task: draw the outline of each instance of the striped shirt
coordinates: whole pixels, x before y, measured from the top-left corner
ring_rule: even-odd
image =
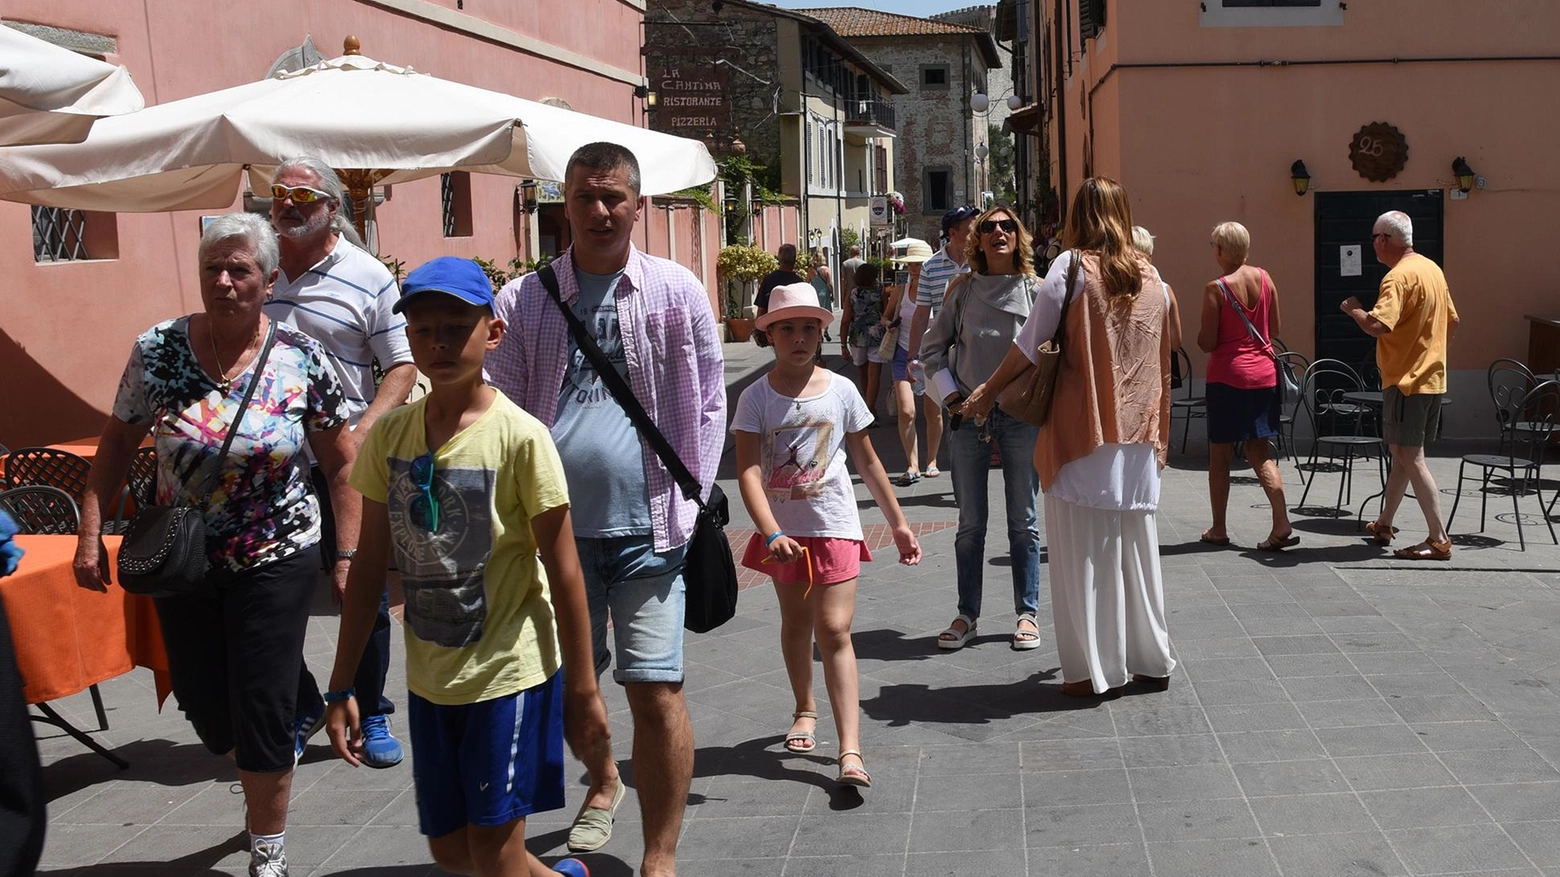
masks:
[[[706,495],[715,479],[724,444],[726,395],[723,353],[706,291],[693,274],[676,262],[649,256],[631,247],[624,273],[614,290],[630,388]],[[560,390],[568,367],[569,330],[562,313],[533,272],[506,285],[496,298],[495,312],[509,328],[498,348],[487,354],[486,373],[494,386],[551,429],[557,419]],[[697,505],[685,498],[650,446],[640,438],[641,462],[645,469],[655,550],[660,553],[687,544],[696,523]],[[563,302],[572,304],[579,295],[571,249],[552,262]],[[565,472],[576,485],[589,482],[590,473]]]
[[[956,276],[970,271],[968,265],[962,265],[952,260],[944,247],[922,266],[916,299],[916,305],[931,308],[933,317],[941,306],[949,282]]]
[[[384,372],[399,364],[412,362],[403,318],[390,310],[400,296],[394,276],[376,258],[339,236],[335,245],[326,257],[294,279],[282,272],[275,285],[274,297],[263,306],[267,316],[298,329],[320,343],[343,386],[351,425],[355,425],[374,398],[373,361],[377,358]]]

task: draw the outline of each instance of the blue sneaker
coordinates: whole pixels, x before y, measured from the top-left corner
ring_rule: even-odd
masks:
[[[576,858],[566,858],[554,864],[552,870],[557,873],[573,877],[589,877],[589,871],[583,862]]]
[[[363,717],[360,722],[364,740],[364,752],[363,763],[372,768],[388,768],[399,764],[403,759],[403,750],[400,744],[390,733],[387,716],[382,715]]]
[[[309,740],[323,728],[325,717],[324,706],[315,709],[297,714],[294,721],[293,730],[295,754],[295,766],[300,761]]]

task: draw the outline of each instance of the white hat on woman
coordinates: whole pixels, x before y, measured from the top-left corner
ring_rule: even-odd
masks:
[[[759,330],[765,331],[774,323],[782,320],[803,318],[820,320],[825,328],[833,322],[834,316],[831,311],[820,306],[817,289],[811,283],[803,282],[776,287],[770,294],[768,311],[754,322]]]
[[[892,261],[899,263],[924,263],[933,257],[934,253],[929,244],[919,239],[907,238],[895,244],[904,246],[904,252],[893,257]]]

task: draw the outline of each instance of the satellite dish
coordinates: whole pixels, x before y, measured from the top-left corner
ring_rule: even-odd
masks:
[[[313,43],[311,35],[306,35],[304,41],[298,46],[284,51],[276,60],[266,74],[266,78],[271,78],[280,73],[296,72],[319,63],[325,60]]]

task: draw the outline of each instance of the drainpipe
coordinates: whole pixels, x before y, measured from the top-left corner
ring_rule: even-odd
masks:
[[[1057,43],[1053,52],[1055,98],[1053,103],[1057,126],[1057,143],[1058,183],[1057,187],[1058,207],[1058,222],[1065,222],[1068,192],[1065,92],[1062,54],[1063,0],[1055,0],[1054,8],[1053,31]]]
[[[970,50],[969,40],[965,40],[962,49],[962,77],[964,113],[963,137],[964,155],[964,169],[966,181],[964,203],[974,203],[970,197],[973,187],[971,174],[973,165],[972,130],[975,123],[972,105],[972,86]]]

